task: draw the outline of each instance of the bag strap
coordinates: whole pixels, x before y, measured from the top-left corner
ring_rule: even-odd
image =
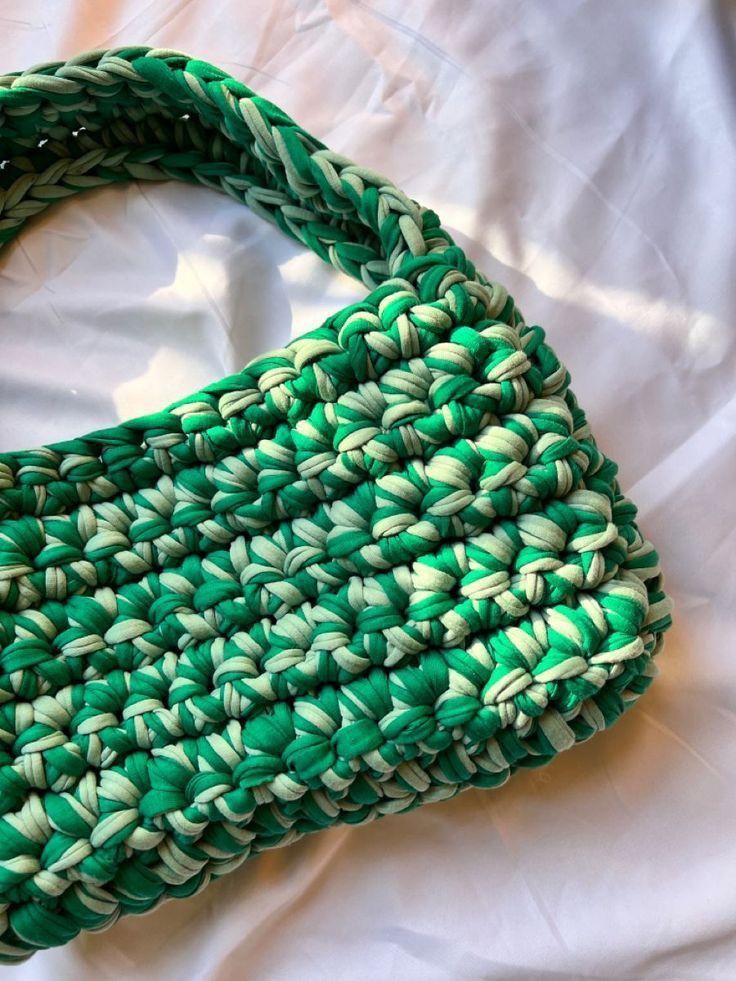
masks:
[[[57,200],[98,185],[128,179],[179,179],[219,187],[273,222],[324,259],[373,288],[389,278],[413,274],[427,266],[422,257],[442,256],[473,279],[476,273],[433,212],[420,206],[385,178],[331,151],[274,105],[216,67],[171,50],[137,47],[88,52],[65,62],[52,62],[0,78],[0,245],[12,238],[27,220]]]

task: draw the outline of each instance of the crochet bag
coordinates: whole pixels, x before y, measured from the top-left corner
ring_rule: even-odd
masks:
[[[159,412],[35,450],[0,454],[0,953],[14,961],[172,897],[186,897],[251,855],[336,823],[356,824],[450,797],[466,787],[498,787],[519,767],[537,766],[610,725],[648,687],[669,615],[656,553],[635,525],[635,507],[620,493],[614,464],[601,454],[541,328],[527,325],[503,287],[478,273],[437,220],[385,179],[328,150],[277,108],[216,68],[168,50],[122,47],[0,78],[0,243],[54,200],[119,180],[180,179],[223,190],[367,285],[366,299],[336,312],[321,327]]]

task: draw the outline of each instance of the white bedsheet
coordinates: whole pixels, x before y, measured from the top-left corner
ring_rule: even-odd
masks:
[[[736,531],[736,296],[734,266],[736,183],[736,27],[732,3],[565,0],[452,2],[241,0],[0,0],[3,71],[17,70],[93,48],[139,44],[178,48],[220,65],[277,103],[334,149],[389,175],[412,196],[433,207],[484,272],[507,283],[528,319],[541,323],[573,374],[573,386],[605,451],[620,463],[622,483],[640,507],[641,525],[659,548],[677,613],[654,686],[616,727],[538,772],[523,773],[498,792],[477,792],[358,830],[335,829],[258,858],[201,894],[36,957],[12,973],[16,979],[373,979],[736,979]],[[362,293],[237,204],[202,188],[130,185],[85,196],[51,210],[6,251],[0,269],[0,449],[16,449],[67,437],[155,408],[233,370]]]

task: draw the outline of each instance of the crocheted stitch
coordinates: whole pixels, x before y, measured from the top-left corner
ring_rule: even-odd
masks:
[[[537,766],[609,725],[648,687],[669,614],[656,553],[635,525],[635,507],[619,491],[615,465],[600,452],[541,328],[528,325],[502,286],[480,276],[436,219],[382,177],[331,152],[272,105],[220,70],[172,51],[123,47],[0,77],[0,243],[53,201],[111,181],[181,179],[223,190],[371,289],[365,300],[337,312],[316,330],[157,413],[40,449],[0,454],[0,953],[14,961],[172,897],[185,897],[260,851],[338,822],[356,824],[452,796],[465,787],[497,787],[519,767]]]

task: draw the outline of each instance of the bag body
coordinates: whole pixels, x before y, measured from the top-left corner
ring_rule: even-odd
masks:
[[[0,77],[0,244],[51,202],[118,179],[184,179],[223,190],[367,285],[366,299],[332,314],[320,327],[161,411],[65,442],[0,455],[0,954],[14,961],[172,897],[186,897],[256,853],[336,823],[357,824],[452,796],[466,787],[496,788],[520,767],[538,766],[613,723],[647,688],[670,616],[656,552],[637,530],[635,508],[618,487],[615,465],[601,453],[541,327],[527,324],[504,288],[479,274],[430,211],[416,204],[384,178],[331,152],[272,105],[214,67],[171,51],[123,47]]]

